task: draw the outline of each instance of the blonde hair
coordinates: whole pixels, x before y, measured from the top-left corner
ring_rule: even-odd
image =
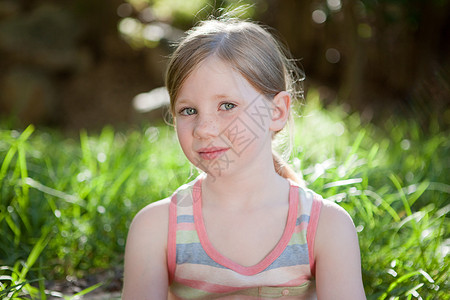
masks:
[[[268,31],[256,23],[235,19],[216,19],[202,22],[197,26],[188,31],[172,55],[166,73],[166,85],[170,98],[170,112],[175,116],[174,108],[181,86],[195,68],[207,58],[214,55],[218,58],[228,63],[244,77],[256,90],[269,99],[273,99],[275,95],[282,91],[288,91],[292,98],[303,92],[296,88],[298,84],[304,77],[292,60],[288,58],[287,52]],[[300,180],[293,170],[286,165],[279,156],[274,153],[274,163],[276,171],[282,176],[300,183]]]

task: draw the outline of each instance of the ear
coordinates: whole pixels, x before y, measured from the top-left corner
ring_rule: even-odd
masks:
[[[277,93],[271,103],[272,105],[272,112],[271,119],[270,130],[276,133],[277,132],[283,129],[289,117],[291,100],[290,94],[285,91]]]

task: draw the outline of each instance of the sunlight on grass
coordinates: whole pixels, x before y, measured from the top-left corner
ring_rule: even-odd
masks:
[[[98,135],[80,131],[79,138],[62,137],[60,133],[40,130],[30,126],[22,132],[9,129],[0,129],[0,267],[0,298],[13,299],[26,295],[36,299],[44,299],[52,293],[68,299],[76,295],[63,295],[46,289],[51,280],[65,278],[68,274],[81,278],[99,271],[122,265],[124,247],[129,224],[136,212],[148,203],[169,196],[176,187],[191,180],[196,172],[188,163],[181,151],[172,128],[166,127],[146,127],[120,132],[106,126]],[[368,299],[395,299],[399,298],[446,299],[449,290],[450,244],[448,214],[450,210],[449,198],[450,150],[449,132],[432,125],[426,134],[414,120],[389,119],[383,127],[363,123],[357,113],[347,114],[340,106],[323,108],[316,91],[312,90],[308,93],[306,106],[298,107],[300,116],[295,124],[295,140],[290,161],[295,170],[301,174],[308,186],[345,208],[352,216],[359,235],[362,257],[363,276]],[[105,283],[99,283],[80,292],[78,296],[88,293]]]

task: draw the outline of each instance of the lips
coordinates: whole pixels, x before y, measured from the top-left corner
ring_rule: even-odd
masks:
[[[213,160],[219,157],[229,150],[229,148],[213,147],[210,147],[206,148],[202,148],[197,151],[202,159],[209,160]]]

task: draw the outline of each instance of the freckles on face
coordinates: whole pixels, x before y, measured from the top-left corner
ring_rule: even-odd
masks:
[[[268,130],[270,115],[270,103],[259,93],[236,71],[227,64],[217,58],[211,57],[202,62],[188,77],[181,88],[175,106],[175,121],[178,138],[184,153],[191,162],[202,169],[220,163],[221,159],[227,158],[227,165],[231,161],[235,162],[244,155],[252,153],[267,144]],[[220,153],[209,153],[205,154],[203,150],[219,151]]]

